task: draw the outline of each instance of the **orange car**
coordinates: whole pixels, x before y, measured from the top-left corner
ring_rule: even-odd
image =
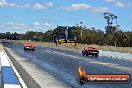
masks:
[[[92,47],[86,47],[88,48],[84,48],[82,51],[83,56],[86,55],[86,56],[91,55],[94,57],[94,56],[97,57],[98,57],[99,52],[96,48]]]
[[[28,42],[24,43],[24,50],[30,50],[34,51],[36,46],[35,43],[31,42]]]

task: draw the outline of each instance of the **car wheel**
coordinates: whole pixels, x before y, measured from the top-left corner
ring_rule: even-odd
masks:
[[[86,56],[88,56],[88,53],[86,53]]]
[[[26,50],[25,46],[24,49],[25,50]]]
[[[82,52],[83,57],[85,54],[85,52]]]
[[[32,51],[35,51],[35,49],[32,49]]]
[[[85,51],[82,51],[82,55],[84,56],[85,55]]]
[[[80,77],[79,84],[81,85],[85,84],[85,78],[83,76],[81,79]]]
[[[98,54],[95,54],[95,57],[98,57]]]

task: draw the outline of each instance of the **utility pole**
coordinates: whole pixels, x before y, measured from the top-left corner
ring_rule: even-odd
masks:
[[[77,45],[77,39],[75,34],[74,38],[75,46]]]
[[[68,27],[66,27],[65,34],[65,38],[67,43],[68,37]]]
[[[81,26],[81,40],[82,38],[82,22],[80,22]]]
[[[118,26],[119,26],[117,22],[117,17],[116,19],[116,31],[114,32],[118,32]],[[116,35],[115,37],[115,53],[116,51],[117,42],[116,39]]]
[[[57,27],[57,33],[56,31],[55,35],[56,47],[58,45],[57,41],[58,31],[58,24]]]
[[[57,35],[56,37],[56,47],[57,45]]]

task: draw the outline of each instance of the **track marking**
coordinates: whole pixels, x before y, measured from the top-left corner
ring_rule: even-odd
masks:
[[[67,62],[72,61],[67,59],[63,61]]]
[[[55,59],[48,59],[52,61]]]

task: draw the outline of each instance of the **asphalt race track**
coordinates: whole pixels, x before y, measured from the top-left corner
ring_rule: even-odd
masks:
[[[35,82],[33,82],[29,84],[33,86],[36,81],[36,84],[34,88],[39,87],[46,88],[50,87],[59,88],[65,87],[63,88],[132,88],[132,83],[128,84],[89,84],[81,85],[77,84],[75,75],[76,77],[77,68],[81,65],[83,66],[88,74],[130,74],[132,77],[132,63],[131,61],[122,59],[99,56],[98,58],[94,58],[91,56],[85,57],[87,56],[82,56],[82,54],[77,52],[56,49],[47,47],[37,46],[35,51],[24,51],[23,49],[23,45],[21,44],[6,44],[5,46],[12,56],[20,63],[27,74],[29,74]],[[24,71],[17,71],[21,74],[24,72]],[[27,87],[29,83],[26,83],[29,81],[25,82],[27,85]],[[24,76],[21,77],[24,79]]]

